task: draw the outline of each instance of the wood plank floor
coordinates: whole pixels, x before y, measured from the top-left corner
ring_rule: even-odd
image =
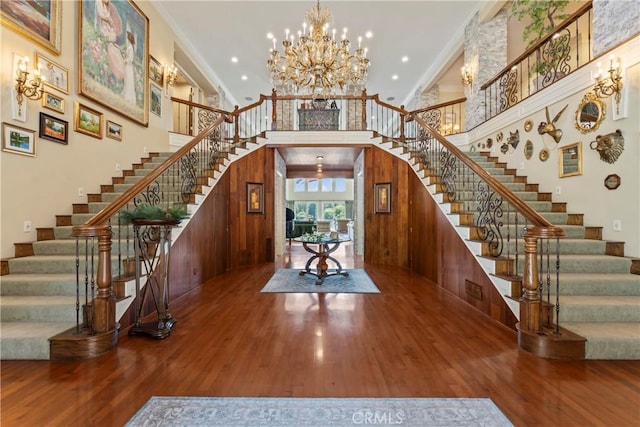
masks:
[[[277,267],[303,267],[307,254],[295,243],[281,261],[222,275],[171,304],[172,313],[178,320],[170,337],[159,341],[122,334],[117,350],[93,360],[61,362],[3,361],[1,367],[1,426],[122,426],[151,396],[430,397],[490,397],[516,426],[640,426],[640,361],[591,361],[569,362],[539,359],[517,349],[515,332],[486,317],[423,278],[401,269],[367,265],[363,266],[380,289],[382,294],[285,294],[259,293]],[[347,268],[362,267],[362,262],[352,256],[347,244],[338,257]]]

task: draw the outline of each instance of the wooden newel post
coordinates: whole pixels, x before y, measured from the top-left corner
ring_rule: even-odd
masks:
[[[540,301],[538,289],[539,285],[538,278],[538,268],[536,260],[538,236],[533,234],[532,230],[528,230],[524,237],[524,251],[523,294],[520,300],[520,329],[524,331],[533,332],[540,330]]]
[[[405,143],[405,116],[406,115],[402,114],[400,116],[400,136],[401,142]],[[401,105],[400,109],[404,110],[404,105]]]
[[[97,234],[98,242],[98,268],[96,282],[97,280],[97,295],[94,301],[93,331],[97,334],[114,330],[116,326],[115,313],[115,305],[116,301],[112,286],[111,261],[111,226],[104,226],[99,229]]]
[[[240,139],[239,136],[239,115],[237,112],[240,106],[236,105],[234,109],[234,114],[233,112],[234,120],[234,143],[238,143]]]

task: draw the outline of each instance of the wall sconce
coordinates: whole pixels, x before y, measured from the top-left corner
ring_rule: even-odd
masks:
[[[614,65],[614,57],[613,54],[610,58],[610,66],[608,71],[609,77],[603,77],[601,67],[601,63],[598,63],[598,70],[595,76],[595,84],[593,90],[596,97],[601,98],[608,97],[615,93],[616,108],[616,112],[619,113],[619,107],[623,85],[622,76],[622,70],[620,58],[617,58]]]
[[[24,57],[18,61],[16,75],[17,75],[15,88],[16,92],[16,98],[18,106],[18,114],[21,115],[22,111],[21,109],[24,97],[34,100],[38,100],[42,98],[44,90],[43,85],[44,81],[39,68],[33,70],[33,78],[29,79],[29,73],[27,70],[28,58]]]
[[[464,65],[461,69],[461,80],[464,87],[472,85],[473,81],[473,73],[471,67],[465,66]]]
[[[177,78],[178,72],[177,67],[173,66],[165,66],[166,72],[167,85],[172,87],[175,83]]]

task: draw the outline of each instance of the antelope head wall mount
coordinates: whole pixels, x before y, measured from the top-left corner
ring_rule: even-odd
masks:
[[[563,134],[562,130],[556,127],[556,123],[559,119],[568,106],[568,104],[557,113],[553,120],[550,119],[550,115],[548,107],[545,107],[547,122],[541,122],[538,127],[538,133],[541,135],[548,134],[553,138],[556,143],[559,143]]]

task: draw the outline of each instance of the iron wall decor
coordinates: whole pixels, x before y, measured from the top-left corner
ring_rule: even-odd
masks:
[[[148,84],[149,64],[149,20],[133,1],[121,0],[113,0],[109,2],[84,0],[79,3],[79,49],[78,56],[79,62],[78,81],[79,93],[110,109],[143,125],[148,126],[148,116],[149,88]]]
[[[624,150],[624,138],[620,130],[615,130],[617,131],[604,135],[598,135],[595,141],[590,142],[590,149],[598,151],[601,160],[611,164],[615,163]]]

